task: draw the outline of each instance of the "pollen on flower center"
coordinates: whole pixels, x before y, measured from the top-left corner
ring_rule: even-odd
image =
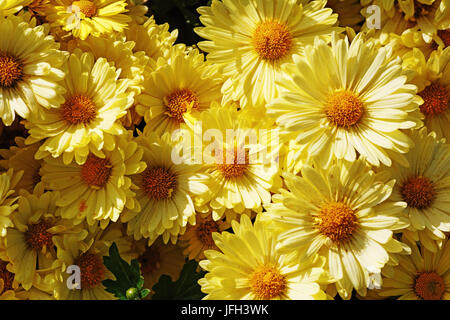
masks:
[[[345,90],[347,91],[343,91],[337,92],[330,96],[325,105],[325,113],[329,120],[338,127],[342,127],[346,128],[350,127],[354,125],[360,120],[362,116],[364,111],[364,107],[363,103],[355,93]]]
[[[212,235],[213,232],[217,232],[219,231],[219,227],[218,223],[212,220],[206,220],[198,225],[196,228],[196,234],[198,239],[206,246],[210,247],[214,246],[214,241]]]
[[[429,207],[431,205],[435,198],[436,193],[434,189],[433,185],[430,179],[426,177],[420,176],[410,177],[410,178],[404,182],[400,188],[400,192],[402,196],[404,201],[411,207],[422,209]]]
[[[70,124],[89,124],[97,115],[96,108],[92,100],[88,97],[84,95],[80,94],[75,94],[67,99],[61,107],[61,117],[65,120]]]
[[[156,248],[153,247],[155,246],[152,246],[146,249],[146,250],[138,259],[141,265],[141,271],[143,275],[148,274],[153,272],[159,269],[161,264],[161,258],[160,251]]]
[[[36,224],[32,224],[28,225],[28,229],[25,234],[25,240],[29,247],[34,250],[38,251],[42,250],[45,246],[48,248],[53,246],[52,238],[53,236],[48,230],[51,226],[47,223],[43,221]]]
[[[284,293],[286,289],[286,279],[275,267],[262,265],[257,268],[253,272],[250,277],[250,287],[252,292],[257,299],[266,300],[272,299]]]
[[[430,117],[438,116],[447,110],[449,103],[450,95],[446,88],[437,83],[433,83],[417,94],[421,96],[424,102],[420,107],[420,109],[425,116]]]
[[[105,273],[105,268],[101,259],[99,256],[91,253],[84,253],[76,259],[75,264],[80,268],[81,288],[86,289],[93,288],[100,284],[104,277]]]
[[[340,202],[332,202],[325,205],[320,212],[318,217],[319,219],[319,225],[318,225],[320,233],[321,233],[329,238],[333,241],[338,243],[344,241],[349,240],[356,229],[358,225],[356,216],[354,210],[345,204]]]
[[[249,154],[247,149],[239,150],[235,146],[234,150],[226,149],[226,152],[222,155],[217,155],[218,158],[222,157],[222,163],[216,164],[223,177],[228,179],[242,176],[248,168],[249,162]],[[228,153],[228,159],[226,158]]]
[[[177,180],[176,176],[167,169],[162,167],[148,167],[142,174],[142,184],[141,186],[146,194],[151,198],[157,200],[165,199],[170,198],[177,185]]]
[[[14,289],[13,288],[13,286],[14,274],[7,270],[6,265],[7,267],[7,262],[3,261],[0,261],[0,279],[4,280],[3,281],[3,290],[0,294],[4,292],[5,291]]]
[[[0,51],[0,87],[7,88],[14,87],[17,82],[23,78],[23,68],[22,64],[19,59],[18,59],[13,56],[6,53]]]
[[[271,20],[272,21],[266,21],[259,24],[253,34],[253,44],[256,51],[262,59],[272,61],[283,58],[290,50],[292,46],[292,36],[287,27],[279,22]]]
[[[89,154],[86,161],[81,168],[81,179],[88,185],[92,188],[98,189],[106,185],[111,175],[112,166],[109,160],[100,158],[91,154]]]
[[[417,295],[421,298],[425,300],[441,300],[445,291],[445,286],[444,279],[440,275],[433,271],[431,272],[422,272],[417,275],[415,279],[414,290]]]
[[[90,18],[94,16],[97,12],[97,8],[95,4],[91,1],[86,0],[82,0],[80,1],[75,1],[71,4],[74,8],[78,8],[74,10],[80,9],[78,10],[83,13],[85,16]]]
[[[163,99],[167,108],[166,114],[177,122],[180,123],[184,121],[183,116],[184,113],[188,112],[193,109],[199,109],[199,101],[198,97],[195,92],[194,92],[189,89],[185,88],[186,89],[180,89],[175,91]]]
[[[446,47],[450,46],[450,30],[439,30],[438,32],[438,36],[442,39]]]

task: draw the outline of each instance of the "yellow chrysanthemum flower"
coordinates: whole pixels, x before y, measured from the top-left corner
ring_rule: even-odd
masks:
[[[198,200],[198,206],[209,201],[208,205],[212,210],[212,218],[217,221],[222,217],[226,209],[232,209],[241,214],[246,209],[258,212],[262,210],[262,206],[270,202],[271,196],[270,191],[276,191],[281,185],[277,156],[279,146],[277,136],[278,132],[274,129],[267,129],[262,120],[258,125],[250,115],[249,109],[238,111],[231,105],[220,106],[214,103],[208,110],[201,113],[197,121],[187,122],[194,135],[193,160],[202,162],[202,171],[211,176],[208,182],[209,196]],[[194,145],[196,140],[203,141],[201,146]],[[200,131],[195,129],[199,122],[202,126]],[[206,143],[206,136],[209,136],[210,143]],[[197,159],[200,148],[201,159]]]
[[[280,247],[286,250],[295,250],[304,262],[318,254],[326,258],[330,275],[337,280],[335,286],[342,299],[350,299],[353,288],[364,297],[370,280],[370,274],[379,272],[390,261],[389,252],[403,252],[404,246],[392,237],[393,231],[409,226],[400,215],[407,203],[386,201],[392,191],[395,180],[384,183],[370,168],[362,158],[352,162],[339,160],[325,169],[304,165],[301,171],[301,177],[290,173],[283,175],[288,190],[281,189],[279,194],[273,196],[273,203],[268,206],[266,215],[282,230]]]
[[[132,41],[125,41],[124,37],[120,35],[109,35],[104,37],[98,38],[90,36],[85,40],[76,39],[69,44],[69,49],[73,49],[78,48],[86,52],[92,53],[95,59],[104,58],[108,60],[108,62],[113,64],[115,68],[121,70],[118,80],[124,80],[122,84],[127,85],[127,92],[133,92],[136,94],[140,94],[142,90],[144,78],[144,71],[150,59],[145,53],[141,51],[134,53],[133,50],[136,44]],[[119,119],[127,129],[135,128],[132,126],[139,124],[143,117],[137,115],[134,105],[127,110],[127,115]]]
[[[117,80],[119,72],[116,68],[110,65],[106,59],[102,58],[95,60],[93,54],[88,52],[83,53],[77,49],[69,58],[67,67],[69,75],[65,79],[64,84],[67,89],[64,103],[57,108],[47,110],[40,115],[31,118],[24,123],[30,135],[25,141],[29,144],[45,139],[35,155],[38,160],[50,155],[55,158],[62,155],[62,159],[65,164],[71,163],[75,157],[77,164],[82,164],[86,161],[88,154],[92,153],[99,157],[105,158],[103,150],[110,151],[114,150],[116,146],[114,136],[126,134],[125,128],[116,120],[125,115],[127,110],[133,102],[133,94],[126,92],[127,87],[122,80]]]
[[[135,199],[133,189],[137,188],[132,182],[130,177],[143,171],[145,167],[145,163],[141,161],[143,150],[132,140],[130,131],[127,135],[116,138],[115,149],[111,151],[104,151],[105,158],[98,157],[95,153],[89,153],[85,162],[81,165],[74,162],[66,165],[61,158],[46,157],[41,171],[42,181],[49,189],[60,192],[61,198],[55,203],[62,208],[61,216],[68,219],[76,219],[75,223],[79,223],[86,218],[88,225],[93,225],[96,221],[100,221],[103,228],[110,221],[116,222],[124,209],[135,211],[140,211],[139,203]]]
[[[127,9],[126,15],[128,15],[132,18],[134,22],[140,25],[144,24],[144,23],[150,18],[146,16],[146,14],[148,12],[148,8],[146,4],[147,0],[126,0],[127,2],[126,11]]]
[[[14,188],[18,183],[23,175],[23,171],[16,172],[12,169],[7,170],[9,171],[0,174],[0,236],[3,237],[6,235],[7,228],[13,226],[11,219],[11,215],[13,211],[17,208],[18,204],[15,201],[19,198],[16,196],[12,196],[15,192]]]
[[[221,232],[231,227],[230,223],[228,223],[222,220],[214,221],[210,214],[204,215],[197,213],[196,217],[196,221],[194,225],[189,225],[187,228],[185,233],[179,238],[181,241],[180,246],[185,248],[183,252],[190,260],[201,260],[205,258],[204,253],[205,250],[219,250],[215,244],[212,236],[214,232]]]
[[[40,114],[40,106],[47,108],[57,108],[64,100],[62,94],[66,91],[57,83],[63,79],[65,74],[61,68],[66,58],[66,54],[58,50],[59,46],[52,37],[48,35],[48,31],[42,26],[33,27],[19,17],[11,16],[5,18],[0,16],[0,69],[0,117],[4,124],[9,125],[13,122],[16,113],[23,118],[28,118],[33,114]]]
[[[421,125],[419,108],[420,98],[415,95],[417,89],[414,85],[406,84],[407,77],[403,74],[399,57],[395,59],[391,58],[392,50],[389,46],[378,48],[373,42],[365,40],[361,32],[349,45],[348,39],[339,39],[335,36],[330,47],[325,42],[318,39],[313,46],[307,46],[305,57],[295,56],[293,64],[287,64],[282,67],[290,74],[277,84],[286,89],[278,99],[267,105],[268,113],[277,117],[277,124],[292,133],[293,138],[302,146],[298,157],[314,159],[324,167],[331,163],[333,156],[353,162],[358,153],[366,158],[370,164],[378,166],[382,163],[389,166],[393,160],[405,162],[402,154],[407,152],[413,143],[401,129],[408,129]]]
[[[48,192],[44,193],[42,188],[36,188],[33,194],[25,194],[18,199],[18,208],[13,217],[13,227],[8,228],[6,238],[6,251],[12,265],[11,271],[15,274],[15,279],[27,290],[31,289],[32,285],[39,286],[43,280],[44,270],[50,268],[56,257],[56,253],[53,240],[55,236],[60,236],[66,233],[78,233],[81,228],[75,229],[72,221],[61,218],[56,203],[58,196],[56,193]]]
[[[213,239],[220,250],[211,250],[205,251],[206,260],[200,261],[200,266],[208,272],[199,282],[202,291],[208,295],[203,299],[217,300],[283,300],[287,299],[294,300],[323,300],[329,297],[322,291],[321,286],[329,281],[328,275],[323,269],[323,264],[320,259],[314,258],[307,262],[299,264],[297,259],[291,254],[282,254],[277,248],[277,234],[269,232],[264,225],[256,221],[254,226],[248,216],[242,216],[240,223],[233,221],[232,226],[234,234],[227,232],[213,234]]]
[[[222,79],[217,69],[209,63],[204,61],[204,56],[194,49],[187,54],[185,45],[178,45],[173,47],[167,60],[163,59],[158,59],[156,70],[147,77],[144,83],[144,88],[142,94],[136,97],[137,105],[136,110],[138,114],[145,117],[146,124],[144,134],[148,132],[155,132],[160,135],[166,132],[171,132],[180,127],[180,123],[184,123],[184,118],[187,114],[194,117],[206,109],[215,101],[219,101],[222,97],[220,90],[222,83]]]
[[[444,30],[450,28],[450,6],[447,0],[373,0],[362,0],[361,2],[364,7],[371,3],[380,7],[386,17],[386,21],[395,20],[401,24],[403,30],[396,30],[401,32],[407,29],[413,29],[420,32],[424,40],[429,44],[437,34],[438,30]],[[363,15],[366,10],[363,10]]]
[[[34,156],[40,145],[39,143],[34,144],[29,146],[25,145],[25,138],[21,137],[16,137],[15,140],[16,146],[12,145],[9,149],[0,149],[0,156],[4,159],[0,161],[0,167],[1,167],[7,170],[11,168],[16,172],[23,171],[23,175],[22,177],[15,187],[16,191],[17,192],[24,189],[30,193],[33,193],[35,186],[41,183],[41,177],[39,173],[42,164],[42,160],[36,160]]]
[[[396,165],[386,169],[386,179],[396,179],[396,182],[390,200],[395,201],[403,201],[407,203],[405,211],[410,221],[410,227],[402,232],[410,241],[419,241],[428,250],[436,252],[442,243],[447,238],[446,233],[450,231],[450,201],[448,197],[450,190],[450,147],[441,140],[437,140],[434,131],[428,134],[425,127],[419,131],[415,130],[411,132],[410,136],[415,142],[415,146],[406,156],[410,167],[404,167]]]
[[[329,41],[332,30],[338,31],[342,28],[335,27],[337,20],[337,14],[332,14],[332,9],[325,8],[326,0],[311,1],[283,0],[266,0],[260,1],[250,0],[242,2],[238,0],[222,1],[213,0],[211,7],[200,7],[197,11],[201,14],[200,21],[206,26],[193,29],[201,36],[209,41],[198,42],[199,49],[208,52],[207,59],[212,62],[222,67],[223,74],[230,79],[224,83],[222,91],[225,95],[224,100],[240,101],[242,107],[270,101],[278,94],[279,90],[275,82],[285,72],[280,68],[283,62],[292,62],[292,54],[303,54],[305,45],[313,43],[316,36]]]
[[[181,248],[177,245],[169,243],[165,244],[160,236],[154,243],[147,247],[147,241],[141,240],[137,242],[140,252],[137,259],[139,261],[141,273],[144,278],[144,287],[151,289],[158,281],[161,275],[167,275],[171,277],[172,281],[177,281],[185,262],[185,256],[184,256]],[[153,295],[152,291],[149,296]]]
[[[127,10],[126,8],[127,4],[126,0],[83,0],[79,1],[65,0],[52,0],[52,10],[46,15],[46,19],[55,27],[59,27],[65,31],[70,31],[72,35],[83,40],[87,38],[90,34],[97,37],[101,35],[116,32],[122,32],[132,20],[130,16],[126,15]]]
[[[450,47],[443,50],[437,50],[432,53],[427,61],[422,53],[419,49],[414,49],[409,53],[404,55],[404,67],[413,73],[411,82],[418,86],[418,95],[422,98],[424,102],[420,107],[420,111],[424,114],[425,118],[424,122],[426,127],[431,131],[435,131],[438,138],[445,138],[450,142],[450,133],[448,129],[450,124]]]
[[[125,35],[127,41],[135,41],[135,46],[132,51],[136,53],[142,51],[149,57],[151,58],[147,66],[150,72],[154,71],[158,58],[162,57],[167,58],[173,45],[177,38],[178,34],[178,30],[169,31],[169,23],[158,25],[152,15],[143,25],[132,24],[128,29],[124,30],[123,34]]]
[[[103,256],[108,256],[108,249],[114,241],[118,248],[120,256],[129,263],[131,258],[136,258],[136,254],[131,251],[132,245],[122,232],[121,224],[111,224],[106,230],[93,226],[86,229],[77,234],[67,234],[60,238],[54,240],[57,250],[58,259],[53,264],[54,273],[46,277],[46,281],[52,285],[54,297],[58,300],[114,300],[115,298],[113,294],[106,291],[101,281],[108,279],[114,279],[114,275],[103,265]],[[71,274],[66,272],[67,268],[72,265],[77,265],[80,269],[80,284],[75,281],[70,283],[73,287],[68,287],[68,278]]]
[[[431,252],[425,248],[419,246],[415,243],[407,241],[406,243],[411,247],[412,251],[411,256],[402,256],[399,266],[394,269],[394,273],[390,276],[383,277],[383,284],[382,288],[378,294],[384,297],[396,297],[400,300],[450,300],[450,243],[447,238],[443,244],[442,248],[435,252]]]
[[[20,10],[30,2],[32,0],[0,0],[0,16],[4,17],[5,16],[13,15],[14,14]]]
[[[52,0],[31,0],[31,2],[30,2],[25,6],[24,11],[30,13],[31,17],[35,17],[39,22],[45,22],[46,20],[46,16],[50,9],[50,1]]]
[[[160,137],[154,133],[148,136],[140,136],[135,140],[144,150],[143,160],[146,164],[146,168],[142,173],[132,176],[133,183],[138,186],[135,199],[139,202],[141,210],[138,212],[130,210],[125,210],[121,217],[121,222],[128,222],[128,234],[133,235],[135,240],[142,238],[148,238],[150,246],[161,234],[165,244],[170,240],[175,244],[179,234],[183,234],[188,224],[195,224],[195,212],[193,196],[201,196],[207,192],[206,182],[208,178],[203,174],[199,173],[200,166],[186,163],[173,163],[172,158],[172,153],[179,153],[176,145],[171,140],[171,134],[167,133]]]

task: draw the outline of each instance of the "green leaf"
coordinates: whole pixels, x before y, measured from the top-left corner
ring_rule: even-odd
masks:
[[[190,260],[185,264],[177,281],[173,282],[170,276],[166,275],[162,275],[159,279],[158,283],[155,284],[152,289],[154,293],[151,300],[200,300],[206,295],[201,292],[198,282],[206,273],[203,271],[197,272],[198,263],[194,260]]]
[[[109,249],[109,256],[104,256],[103,259],[104,266],[113,273],[115,280],[107,279],[101,282],[107,291],[114,294],[119,300],[128,300],[127,295],[127,291],[131,288],[135,288],[139,291],[139,296],[142,297],[142,291],[149,289],[142,289],[144,282],[144,280],[140,273],[139,262],[135,259],[133,259],[130,264],[121,258],[116,244],[114,242]]]

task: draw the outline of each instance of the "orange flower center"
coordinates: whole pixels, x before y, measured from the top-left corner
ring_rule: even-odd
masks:
[[[284,293],[286,286],[286,280],[285,276],[281,275],[279,271],[275,268],[270,266],[263,266],[265,265],[257,267],[250,277],[250,287],[252,292],[257,299],[266,300],[272,299]]]
[[[448,30],[438,30],[438,35],[443,41],[446,47],[450,46],[450,31]]]
[[[347,128],[352,126],[356,124],[361,118],[363,114],[364,110],[364,106],[362,102],[357,95],[352,92],[346,90],[334,93],[328,100],[325,105],[325,113],[329,120],[334,124],[339,127]]]
[[[96,107],[90,98],[84,95],[80,94],[75,94],[66,100],[64,104],[60,107],[62,118],[70,124],[89,124],[97,115]]]
[[[331,202],[323,207],[319,214],[319,231],[333,241],[338,243],[344,241],[349,240],[356,229],[358,225],[356,216],[354,210],[345,204],[340,202]]]
[[[415,280],[414,290],[417,295],[421,298],[425,300],[441,300],[445,291],[445,285],[444,280],[438,273],[431,271],[433,272],[422,272],[418,274]]]
[[[271,20],[273,21],[266,21],[259,24],[253,34],[253,44],[256,51],[261,58],[265,60],[274,61],[283,58],[290,50],[292,46],[292,36],[287,27],[279,22]]]
[[[92,188],[97,189],[101,188],[106,185],[111,175],[112,165],[108,159],[103,159],[91,154],[89,154],[86,161],[81,168],[81,177],[84,182]]]
[[[153,246],[147,248],[145,252],[138,259],[141,265],[141,270],[142,274],[147,275],[145,274],[150,274],[159,269],[161,264],[161,258],[160,251],[156,248]]]
[[[53,244],[52,239],[53,235],[47,231],[51,227],[47,222],[41,221],[40,223],[28,225],[28,229],[25,235],[25,240],[29,247],[34,250],[38,251],[42,250],[45,245],[49,249]]]
[[[99,256],[91,253],[84,253],[79,256],[75,263],[80,269],[81,287],[82,289],[86,289],[93,288],[100,284],[103,279],[105,275],[105,268],[101,259]]]
[[[213,232],[217,232],[219,231],[219,227],[218,223],[212,220],[206,220],[202,222],[196,227],[196,233],[197,237],[202,243],[204,245],[208,247],[213,247],[214,245],[214,241],[212,235]]]
[[[7,262],[3,261],[0,261],[0,279],[4,280],[3,281],[3,291],[1,292],[0,293],[2,293],[5,291],[14,289],[13,288],[13,286],[14,274],[7,270],[6,265],[7,267]]]
[[[145,193],[151,198],[156,200],[167,199],[171,197],[177,185],[177,180],[175,175],[171,173],[168,169],[161,167],[150,167],[145,170],[142,174],[142,187]]]
[[[184,113],[188,112],[192,109],[199,109],[199,100],[197,96],[194,92],[189,89],[180,89],[175,91],[165,98],[164,101],[167,108],[166,114],[177,122],[180,123],[184,121],[183,116]]]
[[[216,164],[223,177],[227,179],[238,177],[242,176],[245,172],[249,164],[249,156],[248,149],[244,149],[244,152],[238,152],[236,145],[233,151],[228,149],[223,155],[219,154],[216,156],[220,159],[222,155],[222,163]],[[227,153],[228,155],[228,161],[227,158]]]
[[[0,51],[0,87],[7,88],[14,87],[18,81],[22,80],[23,74],[23,67],[20,61],[14,57],[6,53]]]
[[[78,8],[80,12],[82,12],[85,16],[90,18],[94,16],[97,12],[97,8],[93,2],[86,0],[83,0],[79,1],[74,1],[72,4],[73,7]]]
[[[400,192],[402,196],[404,201],[411,207],[422,209],[427,208],[431,205],[435,198],[436,193],[433,186],[431,180],[425,177],[421,176],[418,176],[410,178],[404,182],[400,189]]]
[[[431,118],[435,116],[439,115],[444,112],[448,108],[450,97],[449,93],[446,88],[437,83],[433,83],[417,94],[421,96],[424,102],[420,107],[420,109],[424,115]]]

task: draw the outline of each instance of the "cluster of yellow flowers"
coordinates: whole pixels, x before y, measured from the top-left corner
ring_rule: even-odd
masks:
[[[0,0],[0,110],[2,141],[0,169],[0,299],[114,299],[101,282],[114,277],[101,261],[115,241],[124,260],[138,259],[148,289],[165,273],[176,279],[186,259],[196,259],[207,274],[198,282],[207,299],[386,299],[450,299],[450,144],[450,0],[213,0],[211,5],[197,8],[202,26],[194,30],[204,40],[193,46],[176,43],[178,32],[150,17],[144,0]],[[68,267],[75,264],[81,269],[81,289],[68,289]],[[185,150],[211,156],[192,162]],[[254,155],[270,148],[270,161]],[[10,134],[19,135],[12,141],[6,141]]]

